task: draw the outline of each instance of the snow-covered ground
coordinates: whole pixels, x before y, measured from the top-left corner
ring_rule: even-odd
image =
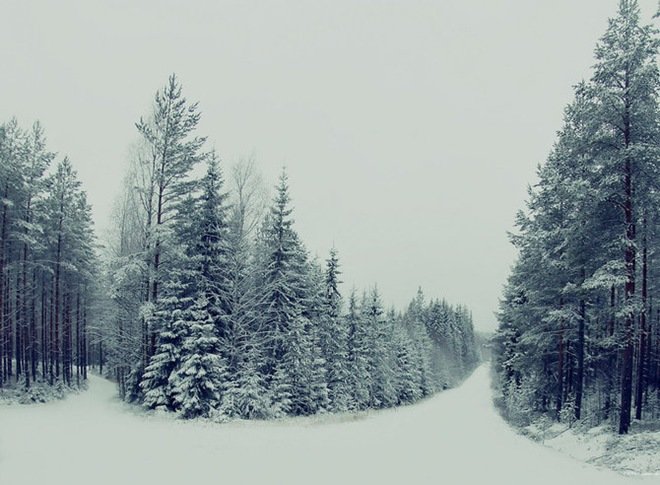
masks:
[[[578,426],[571,428],[564,424],[553,423],[548,426],[537,424],[525,428],[524,432],[549,447],[562,452],[579,460],[610,468],[625,474],[639,474],[656,475],[660,483],[660,430],[651,426],[644,427],[639,422],[634,422],[630,433],[626,435],[619,435],[612,432],[611,428],[606,425],[585,429]]]
[[[660,483],[660,476],[627,477],[580,462],[517,434],[500,418],[492,406],[488,367],[482,366],[459,388],[447,391],[416,405],[357,416],[334,416],[267,422],[236,422],[221,425],[201,422],[183,422],[164,416],[146,415],[118,401],[113,383],[91,376],[88,391],[61,401],[29,406],[0,406],[0,485],[117,484],[143,485],[190,484],[413,484],[422,483],[445,484],[599,484]]]
[[[36,383],[32,382],[27,393],[24,388],[24,382],[17,383],[13,382],[9,383],[5,382],[0,390],[0,406],[9,406],[19,404],[28,404],[43,403],[55,400],[60,399],[73,392],[78,392],[86,389],[86,382],[82,382],[80,388],[74,386],[70,387],[62,385],[50,386],[45,383],[38,382]]]

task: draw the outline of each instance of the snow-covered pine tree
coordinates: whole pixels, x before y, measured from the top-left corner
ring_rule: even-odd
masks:
[[[264,376],[259,368],[259,364],[263,360],[260,355],[260,350],[258,346],[247,344],[241,347],[242,351],[241,359],[237,362],[235,370],[226,384],[222,396],[222,402],[219,409],[221,415],[229,418],[252,419],[266,419],[283,415],[286,413],[272,407],[271,393]],[[288,401],[280,395],[279,402],[281,406],[288,408]]]
[[[140,174],[138,188],[144,209],[145,253],[147,257],[147,266],[145,300],[155,306],[160,295],[160,288],[166,281],[168,268],[162,268],[162,262],[170,259],[167,254],[171,246],[167,238],[172,234],[171,227],[186,218],[179,208],[182,201],[189,197],[196,182],[189,177],[196,164],[207,156],[201,151],[206,138],[194,135],[200,119],[197,103],[189,103],[183,95],[181,85],[174,74],[169,77],[166,86],[155,94],[153,113],[146,119],[142,118],[136,125],[145,145],[144,156],[139,156]],[[159,319],[147,318],[144,326],[144,363],[148,363],[156,348],[159,328],[145,324],[157,323]],[[141,370],[137,368],[135,373],[140,374]]]
[[[208,417],[212,410],[219,408],[224,384],[227,380],[226,374],[227,370],[226,363],[220,355],[220,348],[219,339],[216,334],[216,328],[209,301],[202,295],[195,300],[194,304],[187,313],[185,323],[187,330],[181,351],[179,368],[169,378],[175,409],[185,418]]]
[[[289,191],[286,173],[282,172],[276,195],[262,231],[259,249],[258,263],[261,269],[257,281],[260,287],[261,296],[261,331],[265,339],[265,358],[263,370],[271,388],[273,406],[281,412],[300,414],[310,414],[324,408],[327,403],[327,394],[324,373],[316,331],[311,320],[314,316],[313,301],[313,286],[310,282],[310,268],[304,248],[292,226]]]
[[[416,359],[413,342],[397,317],[393,316],[394,320],[394,325],[392,345],[395,357],[394,373],[395,377],[395,386],[397,399],[396,404],[410,403],[419,400],[423,395],[423,390],[422,375],[420,367]]]
[[[595,140],[601,148],[597,158],[602,164],[601,191],[610,195],[615,205],[620,209],[619,224],[622,255],[619,259],[625,266],[626,281],[623,290],[625,313],[621,344],[624,350],[622,355],[619,433],[628,433],[631,417],[636,320],[640,312],[637,304],[639,288],[637,277],[637,229],[640,225],[643,205],[649,190],[657,192],[657,184],[648,181],[657,180],[660,172],[658,158],[658,94],[660,79],[657,57],[660,40],[654,27],[640,25],[640,10],[637,0],[620,0],[618,15],[611,21],[595,52],[596,61],[591,86],[596,108],[593,116]]]
[[[349,298],[348,310],[345,318],[348,332],[347,340],[348,352],[348,365],[350,380],[349,379],[352,398],[352,407],[359,409],[365,409],[369,407],[370,399],[370,384],[371,380],[370,367],[370,335],[367,327],[364,321],[361,309],[357,301],[357,297],[355,289],[353,289]],[[363,304],[366,300],[366,294],[363,300]]]
[[[423,291],[419,287],[416,297],[410,304],[404,316],[404,323],[412,344],[414,350],[413,355],[413,359],[420,375],[420,383],[421,391],[423,396],[429,395],[435,391],[437,387],[436,379],[434,379],[431,363],[433,348],[433,343],[429,335],[425,321],[426,315],[426,311]]]
[[[324,411],[329,408],[329,397],[328,393],[326,361],[323,349],[323,320],[325,312],[325,296],[324,273],[316,258],[310,261],[304,249],[301,245],[297,253],[297,257],[304,276],[299,298],[302,303],[302,314],[304,325],[305,339],[310,342],[306,346],[309,350],[309,355],[305,358],[309,363],[311,371],[309,375],[310,401],[312,412]]]
[[[316,357],[313,347],[314,343],[309,330],[309,321],[304,317],[300,316],[289,323],[283,357],[277,364],[276,374],[274,379],[273,398],[275,408],[282,413],[294,415],[307,415],[317,413],[321,408],[323,398],[319,403],[317,366],[314,361]]]
[[[618,432],[627,433],[631,419],[633,376],[637,381],[636,414],[642,418],[643,394],[649,381],[649,333],[645,318],[649,309],[648,288],[648,240],[637,238],[637,228],[644,227],[648,213],[657,213],[657,181],[660,177],[658,154],[658,91],[660,84],[656,57],[660,41],[654,28],[641,25],[637,0],[620,0],[617,16],[610,20],[608,28],[597,47],[593,78],[576,86],[574,101],[565,110],[564,126],[546,163],[539,168],[539,183],[531,190],[526,212],[518,215],[518,232],[512,239],[520,254],[507,285],[501,307],[496,353],[504,402],[523,407],[530,412],[510,414],[528,419],[536,413],[552,413],[556,419],[581,419],[587,414],[596,421],[612,418],[612,411],[619,408]]]
[[[362,318],[367,347],[366,355],[368,364],[369,379],[369,406],[376,408],[392,406],[396,401],[394,381],[392,346],[392,330],[390,322],[386,319],[380,296],[377,287],[374,287],[368,295],[365,293],[361,306]]]
[[[224,183],[217,159],[213,153],[209,158],[207,171],[201,182],[201,193],[198,198],[193,216],[191,242],[189,250],[191,259],[196,263],[193,286],[196,300],[205,300],[213,322],[215,335],[218,340],[217,346],[212,349],[227,367],[231,356],[235,354],[235,340],[230,319],[232,286],[230,262],[231,244],[229,230],[227,195],[223,190]],[[231,377],[229,370],[225,369],[217,375],[223,375],[224,382],[212,382],[208,385],[223,390]],[[181,355],[185,358],[186,350],[185,345]],[[208,378],[213,378],[209,373]]]
[[[255,231],[257,221],[262,217],[261,180],[252,161],[246,161],[234,166],[231,171],[232,199],[229,215],[229,242],[227,258],[227,274],[228,282],[226,335],[222,344],[223,352],[227,352],[228,377],[221,407],[221,413],[226,416],[248,419],[265,419],[271,416],[270,402],[271,398],[263,368],[266,337],[262,331],[264,322],[259,311],[263,308],[261,301],[265,296],[261,277],[263,251],[256,251],[257,258],[250,238]]]
[[[227,198],[227,194],[223,192],[223,180],[218,161],[215,154],[211,154],[208,159],[207,171],[200,183],[201,193],[197,200],[192,217],[192,241],[189,245],[189,256],[195,261],[197,268],[194,281],[195,291],[204,295],[208,302],[210,312],[213,313],[219,339],[226,339],[228,330],[226,326],[226,316],[229,312],[229,305],[228,300],[230,292],[229,267],[229,256],[230,246]]]
[[[163,297],[159,302],[159,310],[155,312],[150,312],[148,318],[161,318],[160,329],[157,348],[149,363],[145,369],[139,384],[142,394],[142,404],[149,409],[164,410],[175,410],[174,395],[170,379],[179,367],[181,360],[181,353],[186,335],[189,329],[187,312],[189,312],[189,308],[180,308],[182,302],[176,297]]]
[[[276,364],[282,360],[286,351],[289,327],[302,314],[302,303],[299,296],[303,290],[303,276],[298,257],[298,238],[292,227],[293,223],[288,184],[286,172],[282,171],[275,198],[261,233],[261,268],[260,282],[262,291],[264,331],[267,336],[267,347],[265,367],[266,374],[272,376],[275,371]]]
[[[16,321],[17,351],[17,375],[22,369],[26,388],[30,388],[30,382],[37,380],[37,366],[38,344],[36,303],[38,298],[37,273],[36,268],[40,267],[36,258],[45,248],[43,244],[43,230],[45,221],[39,218],[45,207],[40,203],[46,188],[45,171],[54,158],[54,154],[46,150],[44,130],[37,121],[30,131],[24,134],[23,149],[18,151],[21,156],[1,162],[11,168],[16,161],[22,166],[18,174],[20,181],[16,188],[19,196],[14,198],[12,210],[16,224],[15,229],[9,231],[8,240],[18,243],[19,255],[17,267],[16,310]],[[91,234],[78,234],[76,243],[71,248],[80,251],[78,245],[85,246]],[[83,218],[74,228],[89,230],[89,218]],[[80,207],[83,212],[80,216],[85,216],[84,207]],[[81,264],[85,258],[81,253]],[[0,329],[0,342],[2,342],[2,333]],[[0,282],[0,292],[3,286]]]
[[[338,288],[341,283],[339,279],[340,273],[338,255],[336,249],[332,247],[329,257],[326,262],[324,277],[324,293],[323,304],[320,316],[319,326],[321,335],[321,346],[324,356],[330,405],[333,411],[344,411],[349,408],[351,397],[349,381],[348,354],[348,335],[346,322],[342,314],[342,298]]]
[[[65,158],[57,166],[54,173],[49,176],[46,181],[48,192],[39,211],[42,215],[41,224],[46,235],[46,244],[42,255],[44,261],[51,261],[52,275],[51,279],[52,289],[51,309],[53,317],[52,324],[53,336],[50,341],[49,380],[51,384],[60,377],[67,384],[71,384],[73,363],[74,324],[80,323],[74,318],[73,307],[75,295],[85,288],[85,282],[91,281],[92,268],[95,260],[91,215],[91,208],[87,202],[85,193],[69,160]]]
[[[217,407],[219,397],[228,377],[226,366],[228,350],[221,352],[228,341],[227,324],[229,286],[228,273],[228,229],[226,218],[225,196],[222,192],[222,181],[217,161],[214,156],[209,156],[207,172],[200,182],[201,192],[197,198],[189,197],[180,202],[179,210],[188,214],[188,218],[174,228],[173,243],[178,249],[176,263],[170,262],[167,279],[163,283],[154,318],[160,318],[157,348],[145,371],[141,385],[146,406],[152,408],[163,406],[180,411],[184,418],[208,415],[210,409]],[[209,318],[212,322],[214,340],[212,346],[206,333]],[[197,402],[199,395],[215,399],[212,404]],[[223,368],[209,369],[204,367],[214,362],[222,363]],[[213,389],[217,395],[205,393],[204,389]],[[198,369],[198,373],[193,375],[191,369]]]
[[[44,173],[55,157],[46,147],[44,131],[37,122],[26,132],[15,119],[0,125],[0,387],[11,384],[22,387],[28,397],[35,380],[52,385],[77,385],[86,378],[87,332],[85,317],[92,298],[92,269],[96,265],[90,207],[72,164],[66,157],[57,164],[49,176]]]
[[[161,249],[167,248],[168,264],[161,267],[159,298],[155,303],[148,301],[142,303],[140,307],[140,319],[144,326],[158,330],[155,337],[156,347],[146,365],[138,382],[139,390],[128,395],[129,400],[140,400],[145,407],[175,410],[174,398],[170,378],[179,368],[185,339],[190,333],[191,308],[200,294],[198,286],[200,271],[198,257],[190,247],[196,243],[195,215],[198,206],[195,199],[190,195],[180,202],[178,210],[193,215],[175,226],[160,226]],[[139,368],[134,368],[128,382],[139,377]],[[142,345],[149,345],[146,339]],[[146,356],[143,350],[142,359]]]

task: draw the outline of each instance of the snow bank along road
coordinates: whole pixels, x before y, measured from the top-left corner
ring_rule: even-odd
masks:
[[[145,415],[117,400],[114,384],[91,376],[88,391],[62,401],[41,405],[0,407],[0,485],[119,484],[137,485],[194,484],[418,484],[527,484],[531,485],[660,483],[660,477],[626,477],[581,463],[515,434],[501,419],[492,407],[488,367],[482,366],[459,388],[447,391],[416,405],[353,417],[305,418],[266,423],[239,422],[220,425],[197,422],[184,422],[161,416]]]

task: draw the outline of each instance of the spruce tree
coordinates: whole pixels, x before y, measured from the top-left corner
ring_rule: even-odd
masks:
[[[333,248],[326,263],[324,278],[324,296],[322,309],[320,317],[321,337],[321,343],[327,371],[327,379],[330,405],[334,411],[344,411],[348,409],[350,401],[348,358],[347,326],[342,314],[342,299],[339,289],[340,282],[339,277],[341,273],[339,267],[339,262],[337,251]]]
[[[277,193],[262,232],[262,266],[261,270],[263,298],[263,318],[268,340],[265,367],[266,374],[274,375],[276,364],[284,359],[290,329],[294,321],[299,318],[303,310],[300,296],[303,290],[303,269],[300,265],[298,235],[294,232],[287,176],[284,171],[280,177]]]
[[[348,311],[346,318],[348,330],[348,362],[353,405],[358,409],[366,409],[370,404],[370,388],[369,384],[371,380],[369,355],[370,351],[370,336],[362,314],[361,308],[358,304],[355,290],[353,290],[349,298]],[[364,305],[366,299],[366,295],[362,300]]]
[[[179,367],[169,378],[175,409],[185,418],[208,417],[213,410],[219,407],[227,370],[225,361],[221,357],[219,351],[219,340],[216,334],[215,325],[208,300],[203,296],[195,300],[194,304],[189,311],[185,322],[187,333],[183,341]]]

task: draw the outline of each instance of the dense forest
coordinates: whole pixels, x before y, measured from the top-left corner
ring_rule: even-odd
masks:
[[[76,385],[86,378],[87,364],[88,327],[89,309],[94,290],[92,273],[97,265],[90,207],[70,162],[65,158],[51,168],[56,156],[47,150],[43,128],[36,122],[30,130],[24,130],[13,120],[0,126],[0,387],[11,385],[13,380],[22,383],[28,398],[38,398],[31,395],[31,386],[36,382],[44,382],[51,386]]]
[[[100,341],[105,343],[106,370],[118,380],[121,396],[150,408],[176,411],[185,417],[262,418],[391,406],[416,400],[461,379],[477,362],[470,311],[435,301],[425,304],[421,292],[404,314],[385,310],[376,287],[360,295],[351,292],[346,306],[340,293],[341,274],[338,253],[333,249],[324,264],[310,256],[295,229],[286,172],[282,173],[270,206],[260,196],[259,177],[251,161],[234,166],[226,183],[216,154],[204,150],[205,138],[195,134],[200,115],[197,104],[187,102],[174,75],[156,94],[153,114],[136,124],[141,135],[116,213],[117,230],[106,259],[111,310],[101,329]],[[196,166],[205,167],[205,175],[195,178]]]
[[[174,74],[156,94],[151,113],[136,124],[140,141],[134,145],[122,192],[115,205],[111,235],[101,244],[94,239],[90,208],[71,164],[66,158],[49,171],[56,154],[48,152],[40,125],[25,133],[14,119],[0,127],[2,214],[0,240],[0,347],[2,367],[0,386],[37,399],[34,389],[76,387],[86,380],[88,367],[94,364],[102,374],[117,381],[120,397],[151,409],[172,411],[185,418],[248,419],[380,408],[412,402],[457,383],[475,367],[479,358],[469,309],[437,300],[425,301],[421,289],[403,313],[384,307],[376,287],[364,292],[352,291],[346,299],[341,296],[341,272],[338,251],[333,249],[324,262],[310,256],[295,229],[286,171],[282,171],[272,202],[267,200],[264,184],[252,159],[231,166],[226,180],[218,155],[206,148],[206,138],[197,134],[200,113],[198,105],[187,101]]]
[[[622,435],[629,431],[633,420],[660,418],[660,330],[659,239],[660,123],[658,107],[659,76],[657,58],[660,41],[656,29],[640,24],[640,11],[636,0],[621,0],[619,10],[596,47],[592,77],[576,85],[574,99],[565,109],[564,123],[548,159],[538,170],[538,182],[530,191],[526,209],[517,216],[517,230],[511,239],[520,254],[507,283],[499,315],[499,328],[495,341],[496,367],[502,404],[508,418],[523,425],[544,414],[569,423],[579,419],[590,425],[610,421]]]

